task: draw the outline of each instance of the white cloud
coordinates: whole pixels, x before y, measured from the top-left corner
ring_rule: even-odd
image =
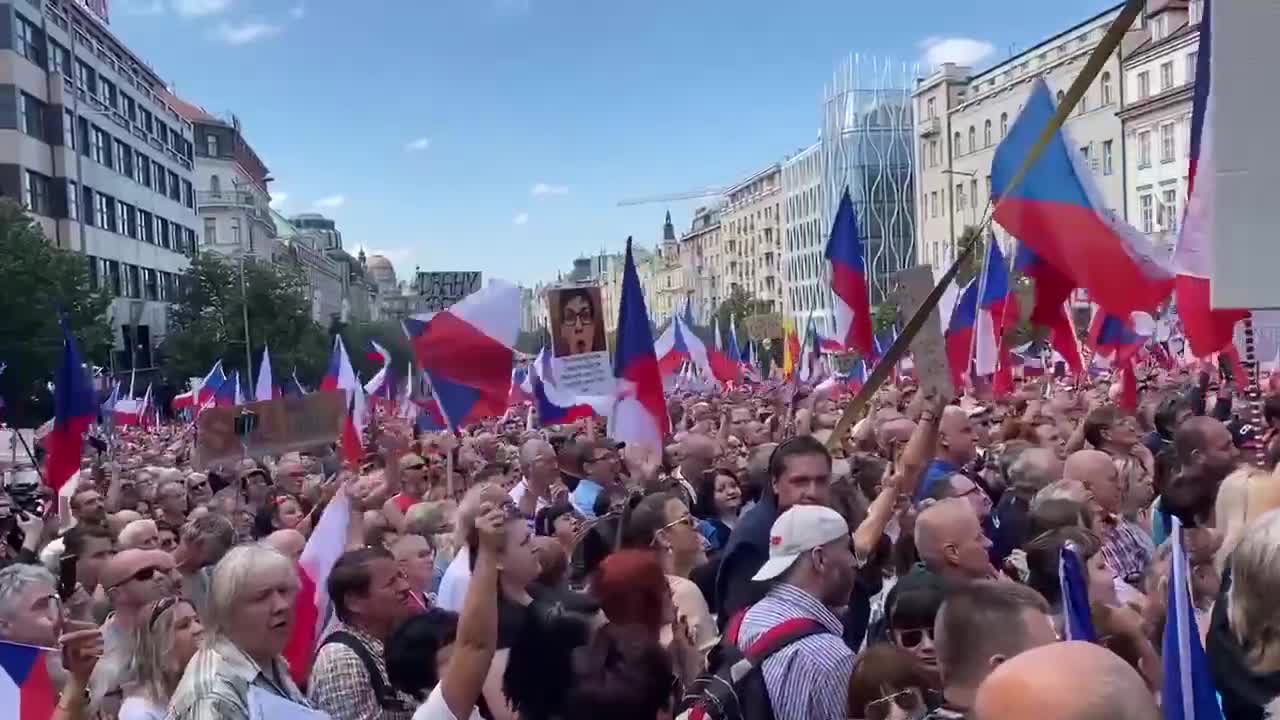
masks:
[[[177,14],[188,17],[197,17],[211,15],[223,12],[231,6],[231,0],[172,0],[173,9]]]
[[[280,210],[287,202],[289,198],[288,192],[276,191],[271,192],[271,199],[269,204],[272,209]]]
[[[296,20],[300,20],[305,16],[306,10],[305,3],[299,2],[290,9],[289,12],[290,17]]]
[[[529,214],[526,212],[519,212],[513,219],[513,224],[519,226],[526,225],[529,220]]]
[[[222,22],[214,31],[214,37],[223,43],[234,46],[246,45],[278,35],[283,30],[281,26],[253,20],[237,24]]]
[[[344,195],[336,194],[318,199],[314,204],[315,208],[328,209],[333,209],[341,207],[346,204],[346,199]]]
[[[975,66],[992,55],[996,49],[994,45],[988,42],[971,38],[931,36],[921,42],[920,47],[924,53],[923,62],[930,67],[938,66],[948,62],[963,66]]]
[[[406,150],[412,152],[420,152],[429,149],[431,142],[430,138],[425,137],[421,137],[410,141],[406,145]]]
[[[534,196],[560,196],[569,194],[569,188],[565,185],[557,185],[540,182],[532,186],[531,193]]]

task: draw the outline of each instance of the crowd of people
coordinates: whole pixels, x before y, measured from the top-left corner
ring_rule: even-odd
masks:
[[[392,417],[374,421],[359,465],[344,463],[333,446],[194,471],[189,423],[126,431],[85,447],[82,469],[58,497],[12,474],[0,502],[0,642],[44,649],[59,720],[237,720],[328,716],[336,720],[656,720],[660,718],[815,720],[1158,718],[1174,533],[1188,550],[1190,594],[1221,708],[1228,719],[1263,719],[1280,696],[1280,512],[1280,478],[1240,448],[1250,437],[1236,391],[1207,372],[1169,371],[1153,376],[1135,413],[1116,407],[1107,381],[1027,380],[1012,397],[939,398],[906,382],[879,390],[849,434],[831,436],[851,396],[769,383],[668,398],[672,432],[661,449],[614,442],[595,421],[530,431],[522,411],[452,433],[421,432]],[[1062,590],[1064,546],[1081,559],[1096,642],[1069,639],[1070,605]],[[336,526],[345,535],[318,588],[309,545]],[[1266,423],[1280,428],[1280,397],[1266,401]],[[298,624],[311,621],[321,632],[299,640]],[[317,595],[332,612],[306,617]]]

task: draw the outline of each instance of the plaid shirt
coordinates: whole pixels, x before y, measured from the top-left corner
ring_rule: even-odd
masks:
[[[249,720],[248,696],[250,686],[256,686],[304,707],[310,707],[305,698],[291,680],[285,662],[279,656],[273,660],[271,669],[264,670],[226,638],[218,638],[199,650],[189,662],[169,705],[165,720]]]
[[[310,674],[308,696],[314,707],[327,713],[335,720],[410,720],[418,703],[411,697],[393,689],[387,675],[383,642],[359,629],[342,623],[335,623],[330,634],[340,631],[347,632],[364,645],[374,661],[390,696],[388,700],[398,706],[395,710],[382,708],[379,704],[365,666],[356,653],[347,646],[339,643],[324,644],[318,652]]]
[[[1145,572],[1155,552],[1152,540],[1142,529],[1119,516],[1105,520],[1102,535],[1103,542],[1101,550],[1107,565],[1118,578],[1131,583],[1135,577],[1140,578]]]

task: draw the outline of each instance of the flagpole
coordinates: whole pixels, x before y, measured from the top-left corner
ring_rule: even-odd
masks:
[[[244,257],[245,251],[241,246],[239,255],[240,285],[242,300],[242,318],[244,326],[244,336],[246,367],[246,372],[247,376],[251,381],[254,376],[252,367],[248,312],[247,307],[247,298]]]

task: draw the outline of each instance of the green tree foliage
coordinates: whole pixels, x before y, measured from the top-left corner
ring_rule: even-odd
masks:
[[[19,426],[29,426],[44,422],[52,415],[52,400],[45,386],[60,364],[63,336],[58,321],[60,311],[76,338],[80,352],[87,363],[106,365],[111,345],[111,328],[107,314],[110,300],[105,293],[90,290],[86,256],[54,247],[20,205],[0,198],[0,287],[0,362],[7,366],[0,378],[0,395],[7,405],[0,413],[5,420]]]
[[[245,361],[243,309],[247,300],[250,341],[255,375],[264,343],[270,344],[273,373],[280,379],[296,370],[305,384],[313,385],[322,374],[328,358],[330,341],[322,327],[312,320],[306,279],[300,270],[289,265],[248,262],[244,265],[244,293],[242,297],[239,265],[213,254],[206,254],[194,260],[185,274],[185,292],[171,308],[169,333],[164,342],[165,374],[177,387],[185,387],[186,378],[201,376],[220,358],[227,370],[244,370]],[[242,376],[251,386],[255,379]]]
[[[957,252],[961,251],[971,243],[977,244],[975,250],[961,267],[956,278],[957,287],[962,287],[978,275],[986,256],[987,237],[979,228],[972,226],[965,226],[958,243]]]

